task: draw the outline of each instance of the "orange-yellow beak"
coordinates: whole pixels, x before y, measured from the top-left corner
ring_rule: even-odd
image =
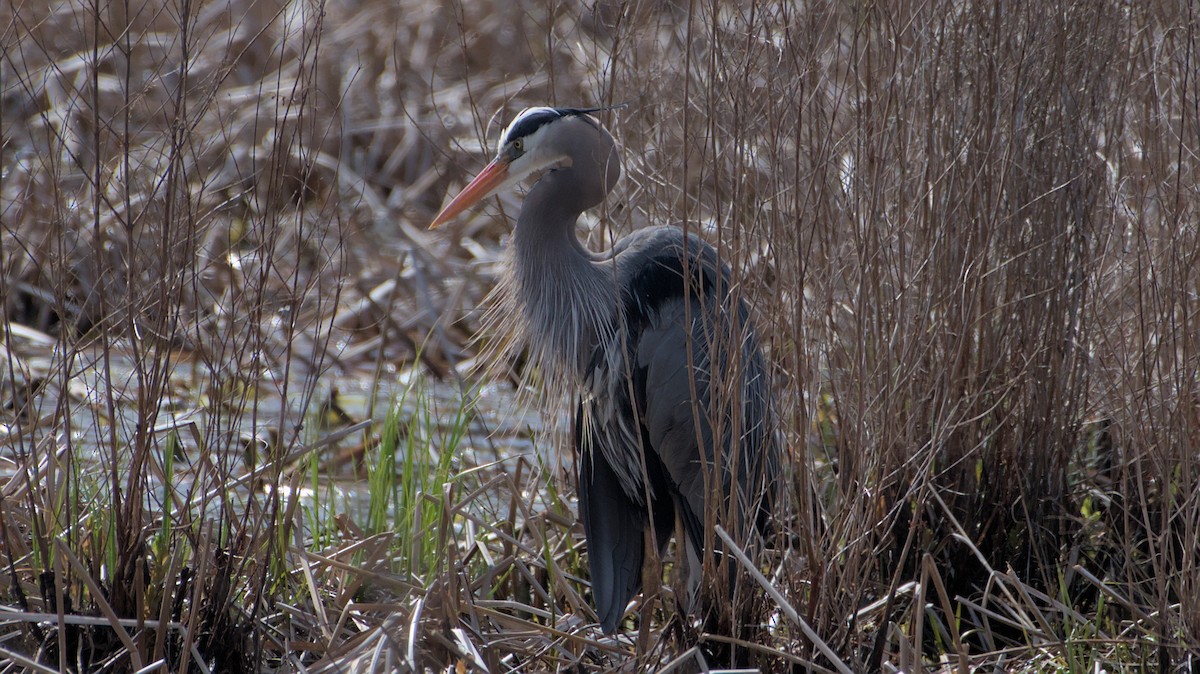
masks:
[[[456,196],[440,211],[429,226],[430,230],[441,226],[488,196],[507,180],[509,173],[509,162],[502,158],[497,158],[490,163]]]

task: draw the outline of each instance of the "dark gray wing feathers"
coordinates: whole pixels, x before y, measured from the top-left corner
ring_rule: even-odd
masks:
[[[644,511],[628,499],[608,463],[598,453],[580,456],[579,481],[579,507],[587,538],[593,600],[602,629],[609,634],[614,632],[630,599],[639,591],[641,583],[641,570],[644,557]]]
[[[577,447],[580,452],[580,509],[588,542],[594,597],[604,632],[613,633],[630,599],[640,589],[646,529],[653,511],[659,549],[668,541],[677,507],[684,524],[686,542],[701,557],[708,504],[705,471],[710,466],[726,499],[739,498],[739,524],[763,519],[762,500],[777,455],[765,365],[744,305],[730,294],[730,277],[711,246],[675,228],[661,227],[640,231],[619,241],[613,250],[624,301],[622,321],[614,338],[598,346],[585,375],[585,394],[577,415]],[[733,395],[710,386],[710,381],[731,381],[741,379],[741,388]],[[719,443],[714,438],[713,418],[722,417]],[[730,464],[731,452],[739,458]]]

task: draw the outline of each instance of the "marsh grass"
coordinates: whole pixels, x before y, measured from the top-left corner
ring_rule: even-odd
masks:
[[[1200,305],[1196,8],[1174,2],[920,3],[423,3],[169,3],[161,7],[33,2],[0,5],[0,305],[4,306],[0,454],[0,588],[5,598],[0,655],[9,671],[473,668],[480,671],[755,665],[770,670],[1189,671],[1200,648],[1200,472]],[[489,395],[435,396],[437,377],[470,392],[497,384],[459,381],[519,198],[505,195],[435,238],[423,229],[446,195],[482,165],[502,123],[527,104],[629,104],[602,115],[624,148],[625,179],[583,233],[595,248],[650,222],[681,222],[719,246],[773,363],[787,486],[772,545],[748,563],[737,589],[754,610],[731,614],[719,635],[678,617],[668,586],[611,640],[594,630],[570,479],[564,439],[510,428],[523,409],[493,414]],[[343,416],[327,379],[369,388],[372,402]],[[360,515],[342,499],[335,477],[364,485]],[[396,405],[375,409],[379,389],[396,391]],[[527,434],[539,451],[512,450]]]

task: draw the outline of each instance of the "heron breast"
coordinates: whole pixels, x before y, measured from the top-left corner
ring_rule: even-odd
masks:
[[[598,349],[585,378],[580,420],[583,460],[595,460],[597,452],[611,467],[627,497],[640,507],[645,507],[646,484],[643,478],[649,468],[645,464],[645,436],[631,399],[632,380],[619,345],[613,344]]]

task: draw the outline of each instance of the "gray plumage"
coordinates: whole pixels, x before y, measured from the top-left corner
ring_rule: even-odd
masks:
[[[716,547],[704,527],[715,520],[744,542],[768,519],[778,462],[767,370],[746,309],[733,290],[729,272],[710,245],[674,226],[649,227],[622,238],[607,253],[591,253],[574,233],[579,214],[600,204],[619,177],[620,165],[614,140],[586,110],[534,108],[523,111],[503,133],[497,158],[439,214],[432,226],[440,225],[488,195],[539,170],[547,170],[527,193],[513,236],[508,271],[497,290],[500,299],[486,321],[491,329],[511,332],[510,348],[527,348],[549,394],[576,401],[575,441],[579,456],[579,506],[587,540],[594,602],[603,631],[614,633],[630,600],[641,588],[646,538],[651,527],[660,553],[666,547],[678,516],[683,525],[680,553],[701,560],[706,545]],[[700,572],[694,561],[689,566],[693,588]]]

